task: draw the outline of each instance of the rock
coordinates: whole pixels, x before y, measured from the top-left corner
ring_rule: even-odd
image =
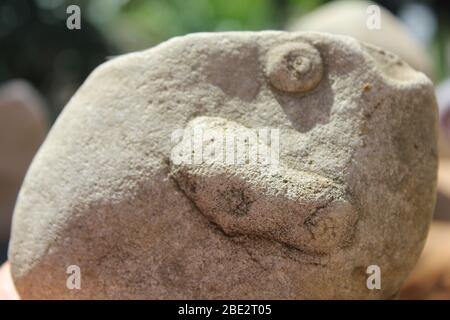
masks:
[[[236,298],[258,299],[393,298],[417,260],[425,239],[435,202],[437,159],[436,141],[437,110],[432,82],[392,54],[348,37],[317,33],[268,32],[258,32],[196,34],[175,38],[146,51],[126,55],[105,63],[93,72],[63,111],[33,162],[21,191],[15,213],[9,255],[13,277],[20,295],[25,298],[125,298],[161,299]],[[368,290],[366,269],[377,264],[383,272],[381,290]],[[68,266],[80,267],[81,291],[66,288]]]
[[[388,11],[378,4],[369,1],[353,0],[341,0],[328,3],[289,24],[287,29],[291,31],[314,31],[327,32],[351,36],[357,39],[377,46],[392,52],[399,56],[414,68],[423,72],[433,79],[433,66],[430,58],[427,53],[425,48],[412,36],[403,23]],[[381,21],[380,28],[368,28],[367,24],[371,22],[370,18],[375,17],[375,12],[369,7],[376,4],[380,9],[380,15]]]
[[[10,235],[11,219],[17,195],[28,167],[35,153],[40,145],[44,140],[48,127],[47,109],[41,95],[29,84],[22,80],[13,80],[5,84],[0,87],[0,242],[6,242]]]
[[[450,300],[450,248],[448,244],[450,243],[450,223],[446,222],[433,222],[427,239],[426,244],[419,261],[411,274],[408,278],[400,294],[400,299],[412,299],[416,300],[431,299],[435,300],[437,299]]]

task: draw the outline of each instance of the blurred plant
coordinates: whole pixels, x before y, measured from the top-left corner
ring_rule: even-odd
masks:
[[[79,85],[83,81],[93,68],[105,60],[105,56],[111,53],[109,45],[104,41],[100,33],[86,19],[82,23],[82,30],[70,31],[66,28],[66,1],[56,0],[38,0],[34,1],[24,0],[0,0],[0,82],[13,78],[24,78],[33,83],[50,101],[54,116],[58,113]]]
[[[449,46],[450,36],[450,2],[443,0],[429,0],[425,2],[430,4],[437,17],[438,24],[435,44],[434,46],[435,65],[436,71],[438,75],[441,80],[450,75],[450,50]]]
[[[235,31],[249,31],[273,29],[283,29],[288,17],[294,14],[305,13],[327,1],[323,0],[218,0],[211,1],[205,0],[186,1],[182,0],[110,0],[106,6],[105,2],[95,1],[85,2],[88,6],[88,18],[103,31],[105,36],[124,51],[143,49],[159,43],[172,37],[194,32]]]
[[[275,20],[275,5],[277,1],[265,0],[218,0],[214,1],[202,0],[189,1],[181,0],[169,0],[165,1],[155,0],[138,0],[130,1],[116,0],[110,2],[108,11],[118,14],[109,14],[105,20],[103,2],[90,2],[89,9],[89,19],[99,27],[108,39],[119,46],[123,51],[143,49],[161,42],[171,37],[194,32],[215,31],[272,29],[277,27]]]

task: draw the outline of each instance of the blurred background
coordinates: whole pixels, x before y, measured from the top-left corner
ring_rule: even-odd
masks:
[[[450,75],[450,2],[442,0],[384,0],[371,3],[364,1],[288,0],[119,0],[95,1],[83,0],[0,0],[0,262],[5,261],[10,220],[16,196],[28,165],[52,124],[72,95],[96,66],[117,55],[151,47],[172,37],[195,32],[278,30],[316,30],[348,34],[365,41],[381,46],[398,54],[414,67],[426,73],[435,83],[439,102],[441,131],[439,145],[440,151],[439,192],[434,225],[425,252],[403,294],[405,298],[450,298],[450,228],[446,221],[450,221],[450,81],[446,80]],[[78,5],[81,10],[81,30],[69,30],[66,26],[68,5]],[[367,17],[373,12],[365,10],[374,3],[381,7],[381,30],[369,30],[366,25]]]

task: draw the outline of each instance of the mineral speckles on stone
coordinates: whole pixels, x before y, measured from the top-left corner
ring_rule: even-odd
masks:
[[[303,92],[311,90],[316,87],[322,78],[323,72],[323,65],[319,51],[311,45],[307,43],[288,43],[275,48],[271,50],[268,56],[266,71],[272,85],[281,91],[290,92]]]

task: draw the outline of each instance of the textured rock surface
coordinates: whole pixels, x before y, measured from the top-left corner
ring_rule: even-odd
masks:
[[[11,220],[16,199],[19,189],[29,165],[35,153],[42,142],[43,142],[48,129],[47,109],[39,93],[26,82],[21,80],[14,80],[5,84],[0,87],[0,242],[9,240]]]
[[[376,4],[370,1],[352,0],[344,0],[342,1],[334,1],[320,7],[314,11],[295,21],[288,26],[289,31],[314,31],[327,32],[351,36],[361,41],[367,42],[397,54],[414,68],[425,73],[433,79],[433,68],[431,60],[425,49],[408,31],[401,21],[381,6],[377,5],[380,9],[380,16],[381,20],[380,29],[368,29],[367,23],[370,17],[373,17],[373,11],[367,9],[372,5]]]
[[[316,298],[389,298],[395,295],[420,254],[434,207],[437,162],[436,149],[437,111],[432,84],[422,73],[416,72],[392,54],[346,37],[315,33],[250,32],[244,33],[198,34],[175,38],[149,50],[120,57],[97,68],[67,105],[35,159],[21,191],[15,213],[10,251],[13,277],[19,292],[25,298]],[[267,166],[264,158],[234,166],[216,161],[217,153],[206,154],[207,164],[189,161],[182,145],[189,141],[189,128],[225,129],[242,137],[257,128],[279,128],[279,166]],[[366,268],[372,264],[380,265],[383,282],[381,290],[368,290]],[[66,267],[78,264],[82,273],[81,290],[67,290]],[[256,147],[273,150],[274,145],[261,141]],[[173,133],[186,128],[174,143]],[[310,74],[321,78],[311,82]]]

